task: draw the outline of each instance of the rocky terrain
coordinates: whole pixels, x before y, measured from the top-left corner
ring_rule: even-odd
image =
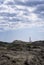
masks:
[[[20,41],[16,40],[16,41],[11,42],[13,43],[1,42],[0,43],[0,65],[44,65],[44,41],[40,41],[32,42],[32,43]]]

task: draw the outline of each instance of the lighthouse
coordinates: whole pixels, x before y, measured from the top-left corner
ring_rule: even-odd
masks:
[[[31,37],[29,37],[29,41],[31,44]]]

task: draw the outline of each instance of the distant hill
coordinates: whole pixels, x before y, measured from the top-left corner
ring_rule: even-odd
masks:
[[[44,41],[34,41],[36,42],[32,42],[32,45],[40,46],[44,46]]]
[[[4,48],[12,50],[31,50],[29,49],[33,46],[34,47],[40,46],[44,46],[44,41],[37,41],[33,42],[29,43],[31,42],[25,42],[20,40],[16,40],[10,43],[6,42],[4,42],[0,41],[0,48]]]
[[[7,42],[0,41],[0,48],[1,46],[4,47],[6,46],[10,43]]]

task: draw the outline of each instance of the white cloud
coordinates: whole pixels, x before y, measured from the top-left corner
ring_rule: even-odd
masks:
[[[23,2],[24,3],[28,1],[29,0],[14,0],[16,1]]]
[[[30,7],[26,6],[20,5],[13,4],[15,5],[7,5],[7,3],[16,1],[18,1],[16,0],[4,0],[4,2],[1,6],[0,4],[0,13],[4,13],[8,14],[8,13],[12,15],[12,14],[16,14],[16,16],[14,15],[15,16],[11,16],[7,15],[9,16],[5,15],[6,16],[2,15],[4,14],[0,15],[0,28],[2,28],[4,30],[13,30],[22,28],[26,28],[39,27],[44,26],[44,19],[41,18],[41,20],[36,13],[33,12],[38,8],[38,6],[34,7],[36,6],[32,7],[28,6]],[[27,2],[29,0],[18,0],[19,1],[23,2]],[[42,12],[40,13],[44,13],[44,12]],[[15,20],[16,18],[16,22]],[[17,19],[18,19],[18,20],[17,21]],[[10,22],[10,20],[11,20],[11,21]],[[13,21],[14,21],[14,22],[13,23]]]
[[[35,11],[36,9],[36,7],[27,7],[28,11],[31,12]]]
[[[1,5],[0,8],[4,8],[0,10],[0,13],[11,13],[12,14],[13,13],[17,13],[19,11],[16,12],[15,9],[12,8],[12,7],[5,5]]]
[[[0,20],[4,19],[4,17],[2,16],[0,16]]]
[[[6,4],[10,2],[14,2],[14,0],[4,0],[4,4]]]
[[[23,22],[19,21],[21,22],[9,22],[5,21],[3,22],[4,21],[0,22],[0,28],[2,28],[4,30],[12,30],[25,28],[29,28],[36,27],[40,27],[44,26],[44,23],[42,22],[35,22],[29,23],[25,22],[27,23]]]

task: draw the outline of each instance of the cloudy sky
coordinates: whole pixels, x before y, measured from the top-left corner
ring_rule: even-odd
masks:
[[[0,41],[5,41],[10,42],[14,40],[20,40],[29,41],[29,37],[31,37],[32,41],[40,40],[44,40],[44,0],[0,0]]]

